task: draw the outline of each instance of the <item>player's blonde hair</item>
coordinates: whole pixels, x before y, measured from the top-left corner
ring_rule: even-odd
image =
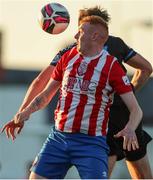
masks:
[[[98,25],[102,26],[108,33],[108,25],[101,17],[94,15],[90,15],[92,16],[87,16],[81,19],[79,23],[81,24],[87,22],[88,22],[93,25]]]

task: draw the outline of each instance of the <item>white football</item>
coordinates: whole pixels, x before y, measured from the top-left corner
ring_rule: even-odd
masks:
[[[41,10],[41,11],[38,19],[41,27],[45,32],[52,34],[57,34],[61,33],[68,27],[70,20],[70,16],[66,8],[62,5],[58,3],[52,3],[45,5]]]

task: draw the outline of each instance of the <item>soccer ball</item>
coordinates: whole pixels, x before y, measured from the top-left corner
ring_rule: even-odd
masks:
[[[68,12],[66,8],[62,5],[58,3],[52,3],[45,5],[41,10],[39,17],[39,20],[38,18],[41,28],[46,32],[52,34],[58,34],[63,32],[68,26],[70,21],[70,17]]]

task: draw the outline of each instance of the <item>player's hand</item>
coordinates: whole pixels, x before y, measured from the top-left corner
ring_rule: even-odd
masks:
[[[7,138],[10,138],[14,141],[16,137],[16,134],[19,134],[21,131],[24,125],[24,122],[20,123],[18,123],[16,124],[13,120],[11,121],[10,121],[3,126],[1,130],[1,134],[2,133],[5,131]]]
[[[123,137],[124,141],[123,139],[123,149],[128,150],[128,151],[135,150],[139,148],[139,146],[136,134],[134,133],[136,132],[128,128],[125,128],[119,132],[115,135],[114,136],[114,137],[119,138],[119,137]]]

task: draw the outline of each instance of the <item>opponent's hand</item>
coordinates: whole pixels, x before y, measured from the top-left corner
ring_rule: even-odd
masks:
[[[14,141],[16,137],[16,134],[19,134],[21,131],[24,125],[24,122],[20,123],[18,123],[16,124],[13,120],[11,121],[10,121],[3,126],[1,130],[1,134],[2,133],[5,131],[7,138],[10,138]]]
[[[139,146],[136,134],[134,133],[136,132],[128,128],[125,128],[119,132],[115,135],[113,136],[116,138],[123,137],[124,141],[123,139],[123,149],[128,150],[128,151],[135,150],[139,148]]]

